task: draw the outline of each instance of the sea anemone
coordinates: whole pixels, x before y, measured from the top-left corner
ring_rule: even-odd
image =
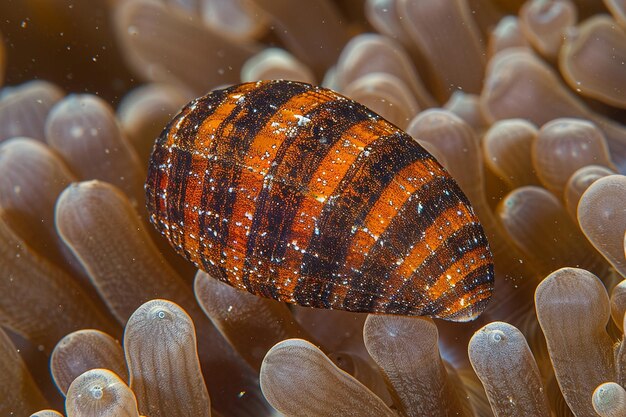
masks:
[[[623,336],[626,307],[626,126],[623,122],[626,108],[626,11],[622,2],[578,0],[334,0],[298,2],[274,0],[102,0],[94,2],[60,2],[54,10],[44,1],[0,5],[0,78],[7,84],[0,93],[0,415],[25,416],[265,416],[371,416],[626,416],[626,349]],[[209,90],[234,83],[270,78],[298,80],[330,87],[366,105],[412,135],[446,167],[469,198],[487,234],[495,261],[496,285],[494,298],[480,319],[470,323],[449,323],[425,318],[370,315],[293,307],[232,289],[182,260],[148,222],[142,188],[154,139],[183,104]]]

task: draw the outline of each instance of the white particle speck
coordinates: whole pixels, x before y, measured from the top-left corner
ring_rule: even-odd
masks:
[[[311,120],[308,118],[304,116],[300,115],[294,115],[298,121],[297,124],[300,127],[305,126],[309,124]]]
[[[73,126],[70,130],[70,134],[73,138],[77,138],[81,137],[84,133],[84,129],[80,126]]]

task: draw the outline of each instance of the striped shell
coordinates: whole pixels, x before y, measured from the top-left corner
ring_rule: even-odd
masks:
[[[263,81],[217,90],[188,104],[171,122],[154,145],[146,186],[147,204],[152,222],[180,254],[217,279],[255,294],[300,305],[361,312],[432,316],[457,321],[471,320],[483,311],[493,291],[493,264],[486,237],[465,195],[443,167],[409,135],[367,108],[328,89],[290,81]]]

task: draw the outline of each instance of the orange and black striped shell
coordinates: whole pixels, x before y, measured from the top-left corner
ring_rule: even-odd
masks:
[[[255,294],[299,305],[363,312],[430,316],[459,321],[475,318],[485,307],[493,291],[493,262],[485,235],[464,193],[441,165],[410,136],[362,105],[328,89],[290,81],[267,81],[237,85],[212,92],[189,103],[170,123],[155,143],[146,184],[147,204],[152,222],[180,254],[217,279]]]

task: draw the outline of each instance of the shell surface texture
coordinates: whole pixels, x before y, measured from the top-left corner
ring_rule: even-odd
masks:
[[[277,80],[242,84],[215,91],[192,101],[170,122],[156,142],[149,165],[146,193],[150,220],[180,254],[216,279],[258,295],[299,305],[359,312],[428,316],[457,321],[472,320],[483,311],[493,292],[493,263],[486,236],[465,195],[444,168],[410,136],[369,109],[333,91],[297,82]]]

